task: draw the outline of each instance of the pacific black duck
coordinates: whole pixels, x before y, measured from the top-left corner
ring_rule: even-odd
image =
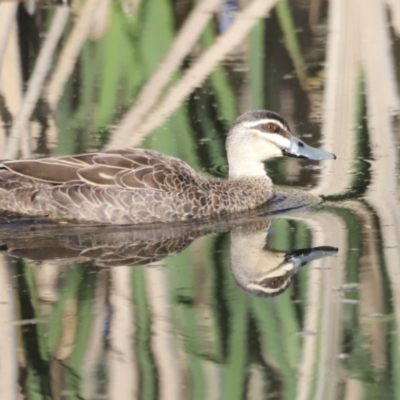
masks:
[[[234,214],[257,208],[274,197],[273,183],[266,173],[263,162],[268,159],[284,155],[319,160],[336,158],[333,154],[308,146],[292,134],[286,121],[278,114],[272,111],[260,110],[245,113],[234,122],[227,137],[226,144],[229,172],[229,180],[211,180],[201,175],[183,161],[152,150],[134,149],[109,150],[96,153],[31,160],[3,161],[0,165],[0,209],[31,216],[112,224],[143,224],[160,222],[185,221],[195,219],[205,219],[230,214]]]

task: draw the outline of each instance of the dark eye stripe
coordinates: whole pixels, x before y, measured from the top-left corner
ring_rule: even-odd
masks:
[[[273,288],[282,287],[283,285],[287,286],[290,282],[291,279],[294,274],[293,270],[289,271],[287,271],[284,275],[275,277],[265,278],[258,282],[259,285],[266,288]]]
[[[263,132],[268,133],[273,133],[278,134],[285,138],[290,139],[290,135],[289,132],[283,129],[278,125],[271,122],[269,123],[267,123],[256,125],[254,128],[258,129]]]

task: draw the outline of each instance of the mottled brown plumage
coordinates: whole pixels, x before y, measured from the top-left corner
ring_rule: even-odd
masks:
[[[272,194],[272,187],[266,183],[268,178],[248,179],[240,179],[232,182],[206,179],[180,160],[149,150],[132,149],[134,150],[119,150],[78,156],[18,161],[7,161],[3,163],[6,170],[0,170],[0,208],[11,211],[33,216],[47,216],[60,219],[70,219],[118,224],[201,219],[216,214],[221,215],[228,212],[238,212],[255,207],[270,198]]]
[[[233,125],[227,139],[227,148],[231,179],[225,181],[208,179],[199,174],[183,161],[152,150],[131,149],[113,150],[87,154],[31,160],[4,161],[0,166],[0,209],[32,216],[116,224],[133,224],[204,219],[239,213],[256,208],[275,196],[272,182],[265,172],[262,162],[268,158],[282,155],[283,150],[289,155],[304,156],[297,152],[290,153],[293,140],[298,144],[302,142],[292,137],[286,122],[277,114],[263,110],[244,114]]]

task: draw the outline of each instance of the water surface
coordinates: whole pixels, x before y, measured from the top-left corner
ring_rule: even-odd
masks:
[[[373,0],[357,6],[357,2],[280,1],[276,4],[253,0],[251,14],[241,14],[235,2],[227,2],[221,12],[218,1],[196,2],[160,0],[110,2],[89,0],[71,9],[38,3],[32,15],[15,3],[0,4],[0,18],[7,18],[13,29],[0,30],[0,141],[4,158],[72,154],[112,147],[137,146],[154,149],[180,158],[208,176],[226,178],[228,171],[224,145],[227,130],[238,115],[250,109],[271,109],[282,113],[296,134],[309,144],[336,153],[337,160],[320,162],[283,158],[265,163],[273,182],[309,196],[324,196],[320,204],[291,195],[297,205],[277,202],[274,210],[236,219],[178,226],[148,227],[89,227],[5,216],[0,217],[0,391],[2,399],[232,399],[400,399],[399,346],[400,301],[398,175],[399,31],[394,1],[387,11],[382,2]],[[38,56],[46,45],[55,18],[62,29],[46,65],[43,80],[37,79]]]

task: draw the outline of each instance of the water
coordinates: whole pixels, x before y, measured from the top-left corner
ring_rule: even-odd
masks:
[[[100,227],[16,217],[4,214],[0,215],[0,391],[2,399],[180,399],[400,399],[400,351],[398,333],[400,319],[398,169],[398,127],[399,29],[393,4],[388,16],[381,2],[279,2],[267,19],[255,23],[250,34],[212,52],[220,29],[227,35],[230,29],[246,30],[245,25],[235,29],[236,4],[227,1],[229,13],[224,20],[216,2],[208,1],[209,12],[194,14],[178,49],[188,51],[179,60],[179,51],[162,60],[193,9],[190,1],[147,0],[142,2],[103,3],[85,2],[87,15],[100,10],[81,48],[68,9],[38,3],[32,17],[20,6],[16,15],[20,31],[11,30],[9,48],[2,54],[3,21],[0,25],[0,136],[2,156],[21,157],[70,154],[112,147],[139,146],[153,149],[181,158],[206,175],[226,178],[228,171],[223,141],[232,121],[245,110],[264,108],[280,112],[288,121],[294,133],[309,144],[337,154],[337,160],[317,162],[283,157],[266,163],[266,170],[280,189],[274,205],[242,218],[169,226],[133,227]],[[38,86],[35,107],[25,121],[16,118],[24,93],[37,90],[27,81],[34,74],[38,51],[44,46],[53,16],[66,20],[62,40],[55,48],[43,87]],[[14,3],[0,4],[0,20],[13,13]],[[13,149],[8,136],[15,133],[17,147]],[[267,1],[253,1],[253,7],[266,7]],[[189,42],[198,28],[199,38]],[[150,79],[161,64],[156,80]],[[195,74],[191,68],[202,63]]]

